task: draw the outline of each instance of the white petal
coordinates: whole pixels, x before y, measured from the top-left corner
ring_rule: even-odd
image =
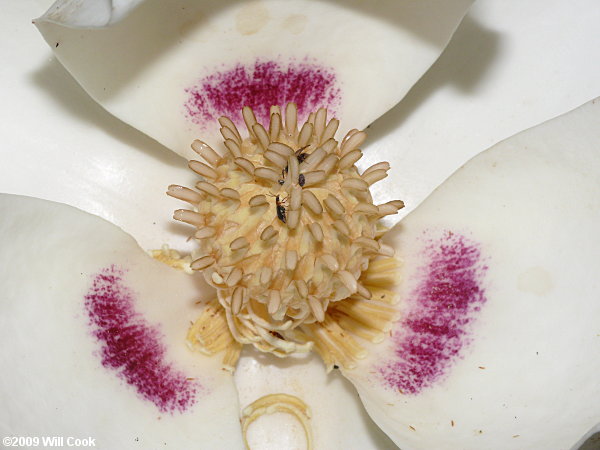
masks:
[[[600,100],[595,100],[568,114],[513,137],[472,160],[447,181],[389,235],[403,264],[399,294],[404,315],[386,344],[372,348],[369,357],[359,369],[348,373],[373,419],[403,449],[514,449],[569,448],[600,419],[600,363],[599,292],[600,218]]]
[[[382,450],[397,448],[389,439],[371,420],[365,412],[353,386],[336,371],[326,375],[322,361],[314,354],[282,359],[247,348],[239,361],[235,379],[242,410],[262,396],[281,393],[293,395],[304,401],[310,409],[311,415],[309,422],[315,449]],[[250,447],[254,450],[273,450],[297,448],[305,448],[305,433],[295,418],[289,414],[279,413],[262,417],[250,426],[248,436]]]
[[[411,211],[461,165],[486,148],[523,130],[564,113],[597,96],[600,91],[600,67],[594,56],[600,46],[598,28],[600,9],[596,0],[576,0],[568,2],[539,0],[529,0],[516,6],[502,0],[478,0],[470,10],[440,58],[397,106],[374,123],[368,130],[369,135],[361,164],[364,168],[381,160],[390,161],[392,168],[389,177],[372,187],[379,204],[394,198],[404,199],[406,206],[399,214],[391,217],[389,223],[395,223]]]
[[[176,8],[171,3],[149,2],[142,4],[119,22],[100,30],[78,29],[80,12],[75,12],[77,20],[71,20],[69,10],[62,14],[60,23],[51,11],[34,21],[57,56],[88,92],[109,111],[182,155],[191,156],[190,141],[200,136],[211,144],[216,144],[218,131],[215,120],[222,115],[228,115],[241,125],[241,108],[247,105],[256,108],[259,121],[267,117],[269,105],[296,101],[303,120],[311,110],[324,106],[329,107],[342,121],[341,128],[365,127],[399,101],[442,51],[472,0],[382,1],[367,7],[362,2],[264,1],[225,4],[221,2],[183,2]],[[84,10],[93,2],[79,3]]]
[[[72,27],[90,28],[107,26],[121,20],[135,8],[139,4],[144,0],[94,0],[85,2],[85,7],[81,7],[83,1],[79,0],[58,0],[50,7],[45,16],[46,20],[58,23],[63,23],[66,19]]]
[[[2,251],[0,255],[0,283],[2,287],[0,325],[2,375],[0,426],[3,435],[93,437],[100,448],[127,448],[139,445],[148,448],[191,448],[201,442],[208,448],[242,448],[236,393],[231,375],[219,369],[219,358],[205,358],[187,349],[184,339],[190,322],[202,311],[197,299],[214,295],[213,290],[194,278],[156,262],[138,248],[133,239],[103,220],[63,205],[20,196],[2,195],[0,201]]]
[[[193,179],[185,161],[169,152],[162,146],[111,116],[90,99],[55,59],[31,23],[31,17],[39,13],[40,1],[24,0],[4,4],[0,16],[0,38],[6,45],[0,46],[0,55],[4,61],[9,61],[0,72],[3,100],[0,104],[0,134],[2,138],[0,149],[0,192],[26,195],[66,203],[102,217],[116,224],[135,237],[143,248],[157,248],[164,243],[183,249],[189,231],[172,223],[172,211],[178,207],[178,203],[165,195],[167,185],[174,183],[186,184]]]

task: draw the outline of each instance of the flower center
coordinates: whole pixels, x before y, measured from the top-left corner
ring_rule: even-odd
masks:
[[[272,107],[268,130],[257,122],[251,108],[242,109],[249,136],[244,139],[231,120],[225,117],[219,118],[226,151],[221,154],[199,140],[191,146],[206,162],[190,161],[189,167],[201,176],[195,190],[170,185],[168,194],[192,204],[194,210],[177,210],[173,217],[196,227],[195,238],[200,248],[190,268],[204,274],[205,279],[216,288],[218,297],[190,330],[189,340],[205,351],[214,352],[230,347],[237,350],[227,357],[227,365],[234,365],[241,344],[251,344],[260,350],[281,356],[316,348],[330,369],[335,364],[351,367],[354,360],[365,355],[362,347],[344,335],[344,330],[370,340],[378,340],[396,317],[391,290],[397,265],[390,247],[379,242],[382,231],[377,222],[383,216],[396,213],[403,205],[400,200],[374,206],[368,187],[387,176],[388,162],[375,164],[360,174],[355,164],[363,155],[359,147],[367,136],[363,131],[351,130],[339,144],[334,138],[339,124],[337,119],[327,120],[325,108],[311,114],[298,130],[296,105],[288,103],[284,116],[278,107]],[[221,328],[226,328],[231,336],[224,339]],[[215,317],[220,317],[221,325],[217,326]]]

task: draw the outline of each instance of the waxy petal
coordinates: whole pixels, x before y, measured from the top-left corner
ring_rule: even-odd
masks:
[[[3,87],[3,100],[0,104],[0,134],[2,138],[0,149],[0,192],[24,195],[65,203],[101,217],[117,225],[133,236],[144,249],[160,247],[164,243],[183,250],[188,231],[172,223],[173,200],[164,194],[167,186],[175,181],[183,183],[194,178],[183,160],[152,140],[106,113],[81,89],[52,55],[31,22],[31,17],[39,12],[39,2],[31,0],[6,3],[0,15],[0,38],[7,44],[0,47],[0,56],[8,62],[0,72],[0,83]]]
[[[296,396],[305,402],[310,409],[311,417],[309,424],[315,449],[335,449],[364,450],[368,449],[391,450],[397,448],[382,431],[374,424],[366,413],[356,394],[355,388],[336,371],[326,375],[321,359],[315,354],[301,355],[289,358],[282,359],[247,348],[240,359],[235,376],[235,380],[242,410],[262,396],[282,393]],[[278,450],[284,448],[305,448],[305,433],[294,417],[288,414],[264,415],[249,427],[248,440],[252,449],[269,450]]]
[[[237,396],[231,374],[220,369],[220,358],[205,357],[188,349],[185,344],[187,328],[203,309],[197,300],[214,294],[213,290],[199,280],[151,259],[128,235],[106,221],[67,206],[22,196],[0,195],[2,250],[0,257],[0,283],[2,287],[0,325],[0,338],[4,344],[0,353],[3,370],[1,389],[3,404],[0,414],[0,429],[4,436],[68,436],[96,438],[97,448],[127,448],[139,445],[148,448],[192,448],[201,443],[206,448],[242,448],[238,417]]]
[[[600,363],[599,292],[598,269],[600,214],[600,100],[595,100],[570,113],[508,139],[468,162],[387,237],[403,263],[398,290],[403,315],[384,344],[371,347],[370,354],[357,370],[347,372],[374,421],[403,449],[512,449],[569,448],[600,420]]]
[[[341,120],[341,128],[364,128],[399,101],[441,53],[473,0],[430,0],[426,1],[386,0],[367,6],[360,2],[270,1],[232,3],[183,1],[176,8],[172,3],[144,2],[119,21],[104,28],[80,29],[82,12],[64,7],[60,1],[35,22],[56,55],[87,91],[110,112],[182,155],[191,158],[190,141],[200,136],[213,143],[220,131],[215,119],[223,115],[230,116],[238,126],[243,123],[240,111],[243,106],[253,106],[259,122],[267,118],[270,105],[298,104],[301,120],[318,107],[326,107]],[[79,8],[86,10],[93,1],[79,2]]]
[[[382,202],[398,197],[404,200],[406,207],[387,222],[395,223],[412,211],[461,165],[483,150],[519,132],[569,111],[600,94],[600,64],[590,64],[600,45],[600,33],[596,32],[600,19],[600,9],[596,0],[576,0],[568,2],[550,2],[543,0],[529,0],[518,5],[500,0],[478,0],[470,9],[440,58],[399,104],[375,122],[368,130],[369,135],[361,164],[364,168],[383,159],[389,161],[392,167],[390,176],[373,186],[374,195]]]

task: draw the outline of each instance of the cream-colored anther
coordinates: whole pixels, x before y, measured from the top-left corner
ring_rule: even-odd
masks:
[[[322,228],[319,223],[315,222],[314,222],[309,225],[309,229],[312,235],[317,242],[322,242],[324,238],[324,234]]]
[[[226,147],[233,156],[234,158],[237,157],[242,157],[241,149],[240,148],[238,143],[233,140],[229,139],[224,142]]]
[[[236,200],[238,201],[240,200],[240,196],[239,192],[233,189],[229,188],[224,188],[220,190],[220,192],[221,196],[228,199],[232,200]]]
[[[218,188],[213,184],[206,181],[200,181],[196,183],[196,187],[200,190],[214,197],[220,197],[220,192]]]
[[[329,254],[322,254],[320,258],[322,262],[326,265],[328,269],[336,273],[339,269],[339,265],[337,260],[333,255]]]
[[[259,144],[263,151],[267,148],[270,142],[269,136],[264,128],[260,123],[257,123],[253,125],[253,130]]]
[[[196,226],[196,227],[203,226],[205,222],[205,217],[201,214],[193,211],[181,209],[175,211],[173,217],[176,220]]]
[[[243,236],[242,236],[233,240],[230,244],[231,251],[232,250],[238,250],[249,246],[249,243],[247,239]]]
[[[306,122],[302,127],[300,133],[299,132],[298,143],[299,147],[302,148],[308,145],[313,134],[313,124]]]
[[[216,232],[215,228],[211,227],[202,227],[204,228],[199,228],[193,236],[197,239],[205,239],[209,238],[214,237]]]
[[[242,157],[237,157],[239,158],[235,158],[234,163],[246,172],[251,175],[254,175],[256,169],[255,168],[252,162],[247,159]]]
[[[329,212],[334,216],[341,216],[345,211],[343,204],[332,194],[330,194],[325,198],[324,203]]]
[[[241,135],[239,131],[233,122],[229,117],[225,116],[221,116],[218,120],[218,121],[221,125],[223,127],[229,128],[230,130],[234,132],[234,133],[237,138],[237,141],[240,145],[242,141]]]
[[[307,187],[310,186],[320,183],[325,180],[326,174],[324,171],[320,170],[319,171],[315,171],[309,172],[304,174],[304,182],[303,186]]]
[[[265,241],[269,240],[278,235],[278,231],[271,225],[269,225],[261,232],[260,237],[261,240]]]
[[[191,146],[193,150],[208,162],[211,166],[216,167],[221,160],[221,156],[213,149],[207,144],[199,140],[194,140]]]
[[[195,260],[191,263],[191,268],[196,271],[203,270],[212,265],[216,262],[215,258],[209,255],[201,257]]]
[[[230,287],[237,285],[242,279],[243,275],[243,271],[239,268],[235,267],[229,274],[225,280],[225,283]]]
[[[282,169],[286,166],[287,162],[286,158],[281,155],[278,153],[268,150],[264,153],[265,159],[266,159],[272,163],[280,169]]]
[[[199,161],[193,160],[188,162],[189,168],[198,174],[206,178],[210,179],[215,180],[218,176],[217,172],[211,167]]]
[[[296,267],[298,259],[298,255],[296,251],[294,250],[287,250],[285,254],[285,264],[287,269],[290,270],[294,270]]]
[[[249,206],[253,207],[257,207],[269,205],[265,195],[261,194],[253,196],[249,200]]]
[[[302,204],[308,208],[314,213],[318,215],[322,214],[323,208],[321,204],[315,195],[310,190],[304,189],[302,192]]]
[[[269,168],[264,167],[260,167],[255,169],[254,174],[256,177],[261,178],[268,181],[277,182],[282,174]]]
[[[170,185],[168,188],[167,195],[178,199],[194,205],[198,204],[203,198],[203,195],[197,192],[185,187],[177,185]]]
[[[236,135],[233,130],[232,130],[228,127],[221,127],[220,130],[222,137],[223,135],[224,141],[229,140],[231,140],[239,144],[241,144],[242,141]]]
[[[364,173],[361,178],[369,185],[372,185],[377,182],[387,177],[387,172],[384,170],[380,169],[369,172],[365,175]]]

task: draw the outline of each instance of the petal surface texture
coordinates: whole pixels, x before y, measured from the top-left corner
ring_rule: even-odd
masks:
[[[67,7],[60,15],[55,12],[62,7],[60,1],[35,22],[59,59],[90,94],[110,112],[182,155],[191,157],[190,142],[200,134],[210,143],[219,133],[215,120],[223,115],[231,116],[237,124],[242,124],[241,107],[250,106],[256,111],[259,122],[268,117],[268,108],[273,104],[282,106],[291,101],[298,105],[302,121],[311,110],[327,106],[341,121],[341,128],[364,128],[398,102],[438,57],[470,5],[472,0],[431,1],[383,0],[367,6],[362,1],[283,1],[269,0],[245,2],[231,1],[183,1],[173,2],[145,1],[121,20],[104,28],[81,29],[81,16],[89,15]],[[79,2],[79,8],[86,9],[96,2]]]
[[[391,440],[372,422],[357,396],[354,387],[337,371],[326,374],[322,361],[316,354],[311,354],[283,359],[247,348],[243,353],[236,370],[235,379],[242,411],[250,404],[263,396],[282,393],[295,396],[303,400],[310,409],[311,417],[308,422],[315,449],[382,450],[392,450],[397,448]],[[252,424],[248,431],[248,442],[253,450],[305,449],[305,433],[298,420],[289,414],[279,413],[263,416]]]
[[[213,294],[212,290],[198,280],[155,261],[140,250],[134,240],[113,225],[68,206],[20,196],[1,195],[0,200],[2,242],[0,284],[3,290],[1,298],[0,337],[3,343],[0,359],[4,368],[1,386],[3,405],[0,415],[0,429],[5,436],[70,436],[95,438],[97,448],[192,448],[200,445],[206,448],[242,448],[238,417],[237,396],[231,375],[219,369],[219,358],[206,358],[189,350],[184,342],[188,326],[203,306],[195,304],[199,297]]]
[[[403,263],[399,291],[403,317],[392,330],[392,337],[379,346],[373,346],[359,369],[346,374],[357,387],[364,404],[375,422],[403,449],[517,449],[570,448],[600,420],[600,365],[599,290],[600,166],[600,100],[595,100],[569,113],[506,140],[468,162],[387,236]]]

